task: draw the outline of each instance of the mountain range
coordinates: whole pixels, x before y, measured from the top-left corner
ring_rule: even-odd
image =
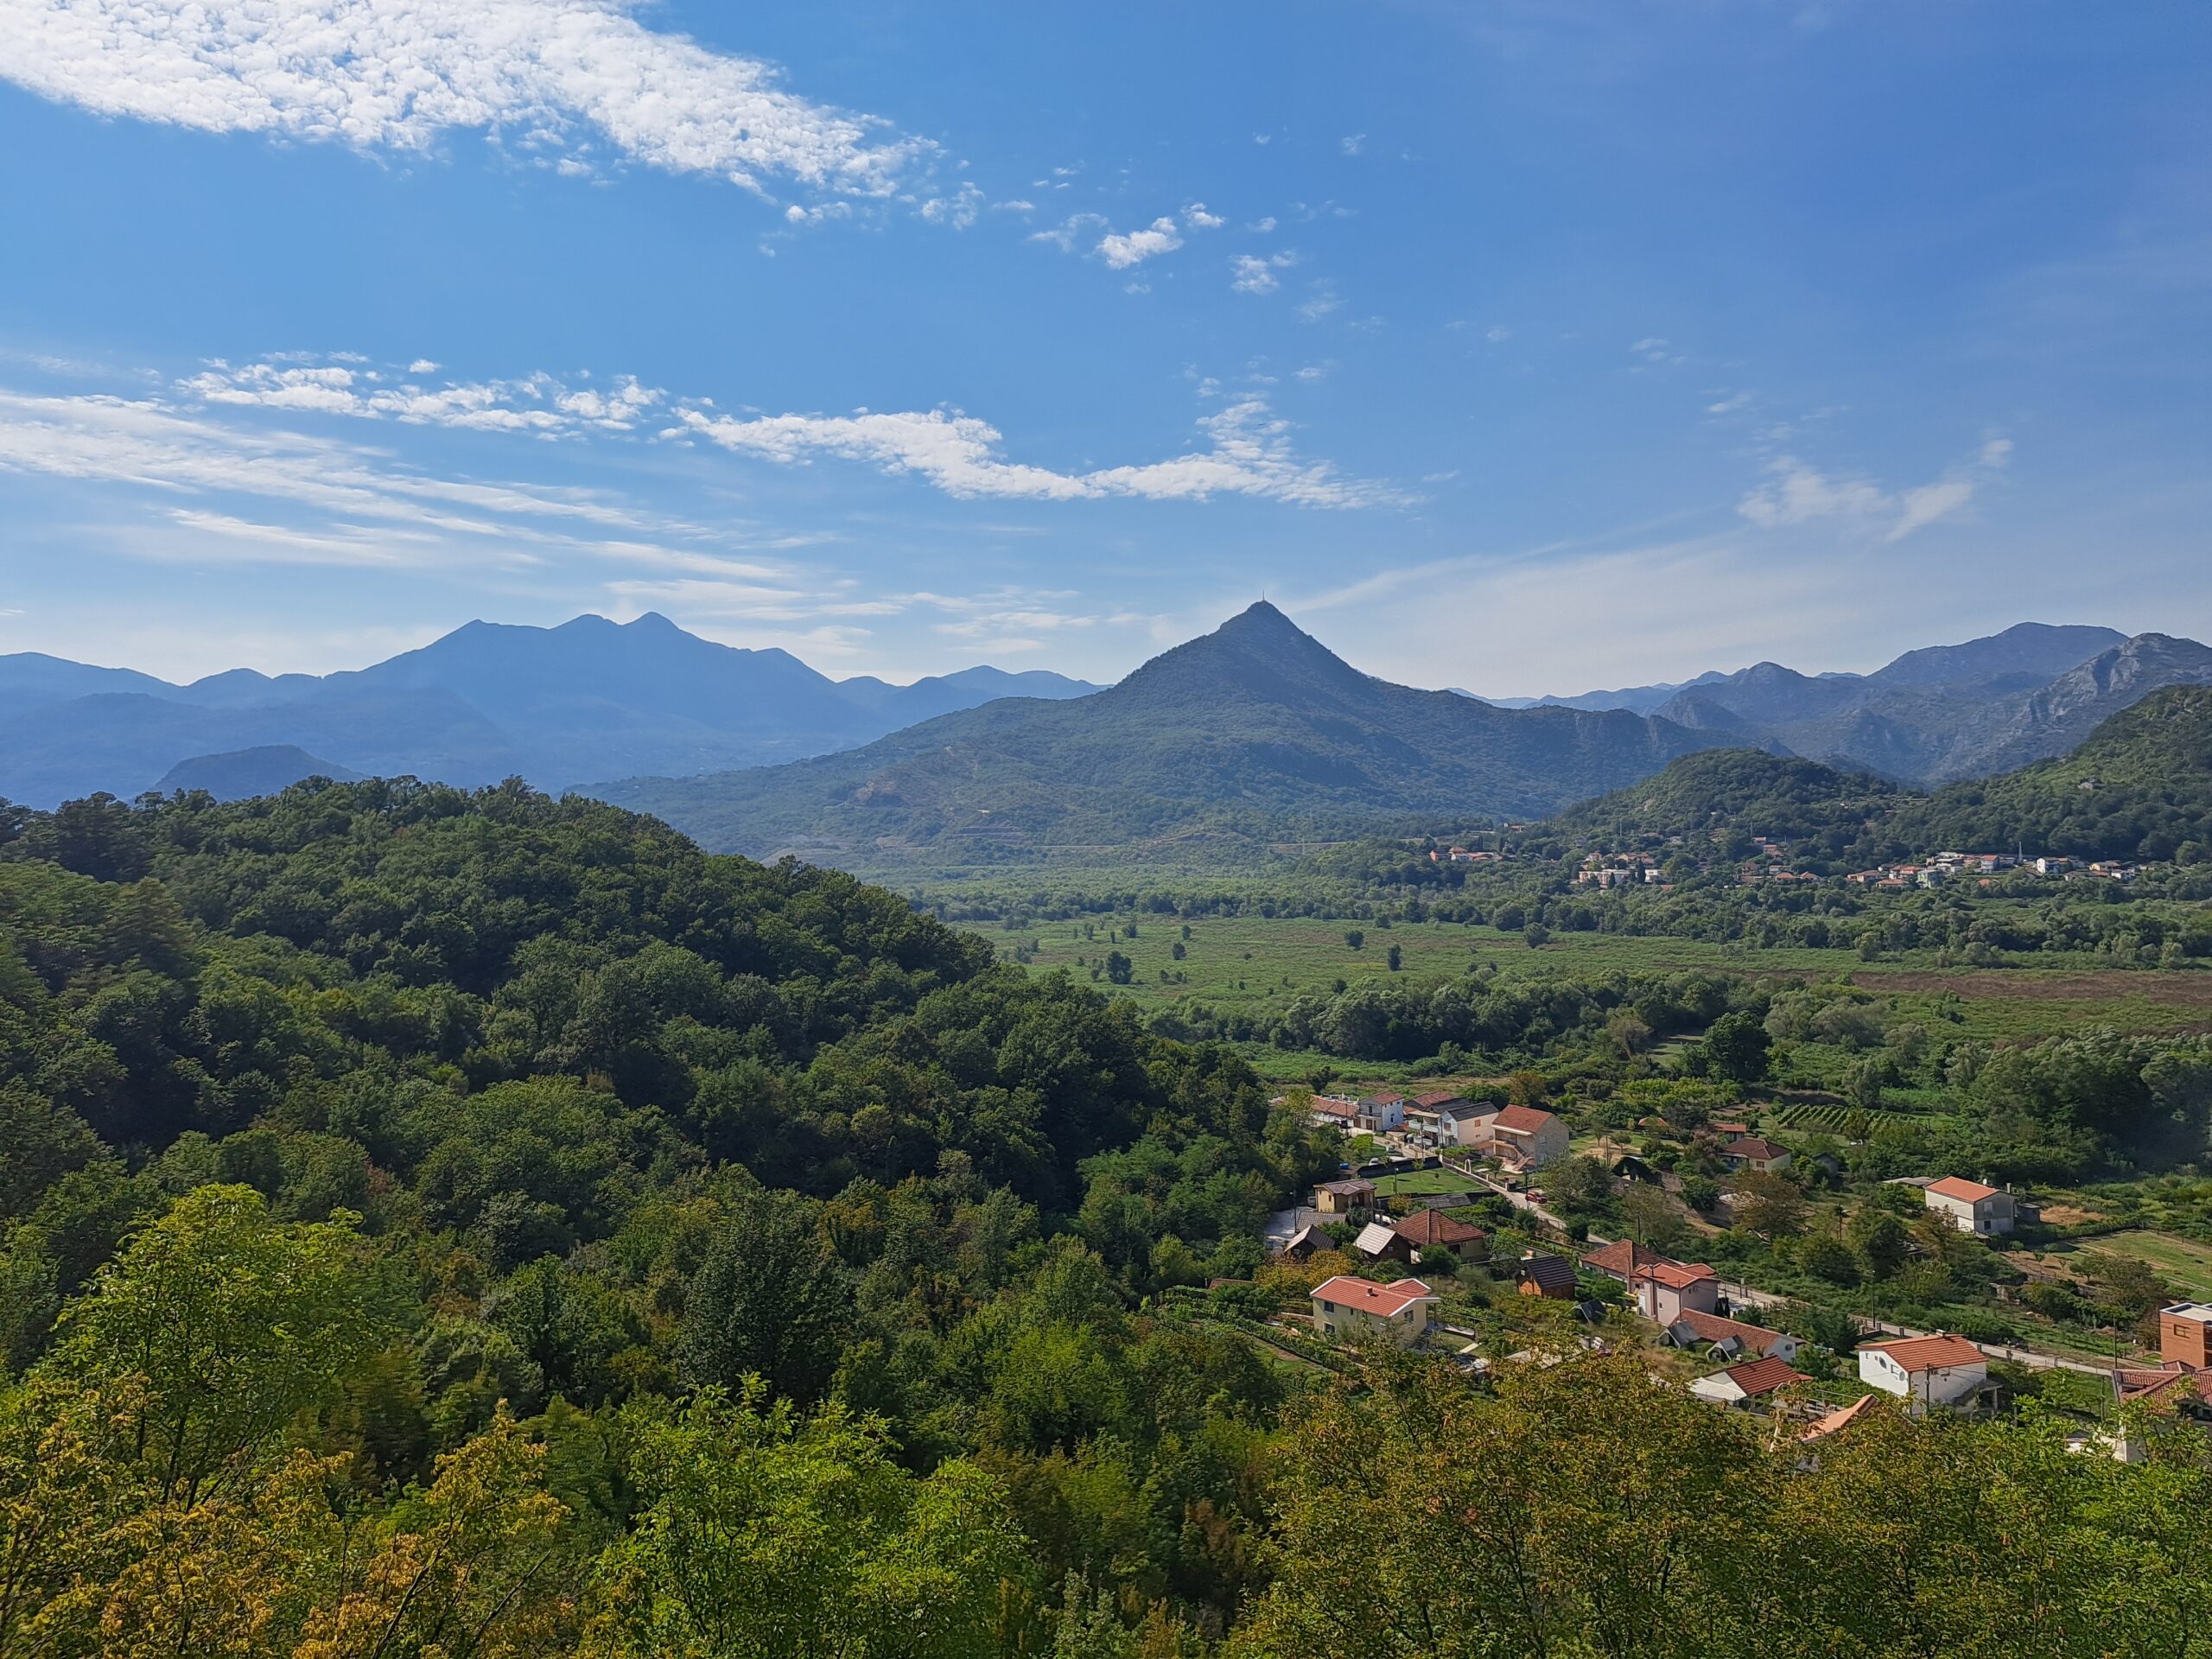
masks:
[[[1262,844],[1499,817],[1531,819],[1650,776],[1686,753],[1734,748],[1801,758],[1915,791],[2007,772],[2068,752],[2107,719],[2164,686],[2212,684],[2212,649],[2171,636],[2026,623],[1983,639],[1910,652],[1872,674],[1803,674],[1777,664],[1522,708],[1396,684],[1353,670],[1264,601],[1103,690],[1054,674],[981,668],[901,686],[871,678],[832,680],[783,651],[740,651],[696,637],[657,614],[621,624],[589,615],[550,629],[474,622],[424,647],[354,672],[270,677],[241,669],[185,684],[32,654],[0,658],[0,796],[40,806],[91,793],[200,788],[226,798],[273,791],[304,775],[409,775],[473,786],[516,774],[548,791],[581,790],[658,813],[710,846],[849,862],[895,862],[915,852],[986,857],[1213,836]],[[1610,697],[1649,707],[1580,707]]]
[[[2124,635],[2110,628],[2023,623],[1982,639],[1909,652],[1872,674],[1805,674],[1770,661],[1731,673],[1707,673],[1690,681],[1538,701],[1527,706],[1630,709],[1745,746],[1782,750],[1923,788],[2005,772],[2068,750],[2108,717],[2162,685],[2212,683],[2212,647],[2162,634]]]
[[[1700,849],[1715,830],[1770,836],[1788,845],[1792,868],[1813,865],[1846,870],[1951,849],[2122,860],[2212,861],[2212,684],[2164,685],[2107,718],[2071,751],[1996,777],[1956,782],[1925,794],[1796,757],[1738,749],[1707,750],[1677,760],[1655,776],[1570,809],[1547,825],[1574,844],[1598,844],[1617,850],[1681,842]]]
[[[636,779],[596,791],[608,799],[658,814],[710,847],[765,854],[791,849],[825,861],[881,859],[934,848],[1023,852],[1216,835],[1264,841],[1330,836],[1427,817],[1535,816],[1639,777],[1715,740],[1674,723],[1618,710],[1506,709],[1459,695],[1397,685],[1354,670],[1263,601],[1214,631],[1155,658],[1108,690],[1074,702],[1006,700],[933,720],[856,749],[780,766],[685,779]]]
[[[655,613],[623,624],[587,615],[551,629],[472,622],[428,645],[354,672],[270,677],[241,668],[180,686],[130,670],[96,667],[33,653],[0,657],[0,796],[40,807],[102,790],[127,798],[149,787],[171,787],[175,768],[204,757],[232,761],[188,774],[281,787],[291,764],[331,773],[408,774],[469,786],[518,774],[554,792],[613,777],[758,766],[853,746],[929,718],[1005,696],[1056,698],[1084,696],[1098,688],[1052,673],[981,667],[898,686],[870,677],[833,681],[783,650],[741,650],[697,638]]]

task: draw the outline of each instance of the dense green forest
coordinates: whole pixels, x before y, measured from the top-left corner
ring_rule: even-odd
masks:
[[[1360,1353],[1317,1363],[1192,1310],[1224,1295],[1299,1300],[1260,1256],[1262,1219],[1338,1166],[1339,1148],[1224,1048],[1165,1033],[1085,982],[1027,976],[895,896],[830,871],[706,855],[661,824],[588,801],[368,781],[220,806],[203,795],[0,816],[0,1656],[1088,1656],[1984,1654],[2198,1651],[2212,1604],[2212,1447],[2178,1429],[2139,1468],[2070,1454],[2056,1420],[1936,1427],[1882,1414],[1814,1459],[1558,1332],[1559,1366],[1509,1366],[1478,1385],[1441,1361]],[[1711,1031],[1848,1020],[1693,976],[1513,993],[1484,986],[1384,1015],[1433,1040],[1517,1046],[1560,1089],[1634,1072],[1652,1033],[1707,1027],[1700,1065],[1733,1063]],[[2081,1090],[1980,1055],[1988,1103],[2038,1145],[2070,1125],[2093,1155],[2142,1155],[2202,1077],[2147,1051],[2112,1059],[2113,1118],[2088,1118]],[[1867,1041],[1904,1069],[1940,1063],[1877,1021]]]

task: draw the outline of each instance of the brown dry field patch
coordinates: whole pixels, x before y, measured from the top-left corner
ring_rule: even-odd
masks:
[[[1853,982],[1867,991],[1929,994],[1953,993],[1969,1000],[1983,999],[2093,1001],[2133,996],[2170,1006],[2212,1009],[2212,972],[2119,969],[2104,972],[2058,972],[2029,969],[1885,970],[1860,969],[1852,973]]]

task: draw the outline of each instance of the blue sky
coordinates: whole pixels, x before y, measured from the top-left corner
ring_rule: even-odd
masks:
[[[827,671],[910,677],[983,660],[1108,678],[1266,593],[1360,667],[1410,683],[1519,695],[1675,677],[1771,657],[1808,669],[1872,667],[1900,650],[2036,618],[2212,636],[2212,10],[2197,3],[1402,3],[657,5],[623,9],[570,0],[5,1],[0,32],[0,644],[170,673],[358,666],[479,616],[524,623],[655,610],[731,644],[786,645]]]

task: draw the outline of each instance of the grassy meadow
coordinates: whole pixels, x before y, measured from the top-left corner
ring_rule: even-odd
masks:
[[[1169,915],[1034,923],[1013,930],[988,922],[966,925],[1034,973],[1067,972],[1131,998],[1147,1012],[1189,1000],[1226,1013],[1273,1014],[1296,998],[1394,978],[1389,952],[1399,950],[1398,976],[1431,980],[1458,976],[1488,963],[1503,978],[1705,970],[1790,979],[1840,977],[1976,1039],[2029,1040],[2098,1023],[2150,1033],[2212,1027],[2212,972],[2136,969],[1939,968],[1930,953],[1908,953],[1872,964],[1844,951],[1802,948],[1765,949],[1673,938],[1570,932],[1532,949],[1518,933],[1457,923],[1382,924],[1307,918],[1202,918],[1184,923]],[[1259,1049],[1253,1056],[1271,1076],[1300,1077],[1329,1058]],[[1112,950],[1131,960],[1133,983],[1109,988],[1103,969]],[[1402,1068],[1362,1065],[1361,1072],[1382,1082],[1403,1076]]]

